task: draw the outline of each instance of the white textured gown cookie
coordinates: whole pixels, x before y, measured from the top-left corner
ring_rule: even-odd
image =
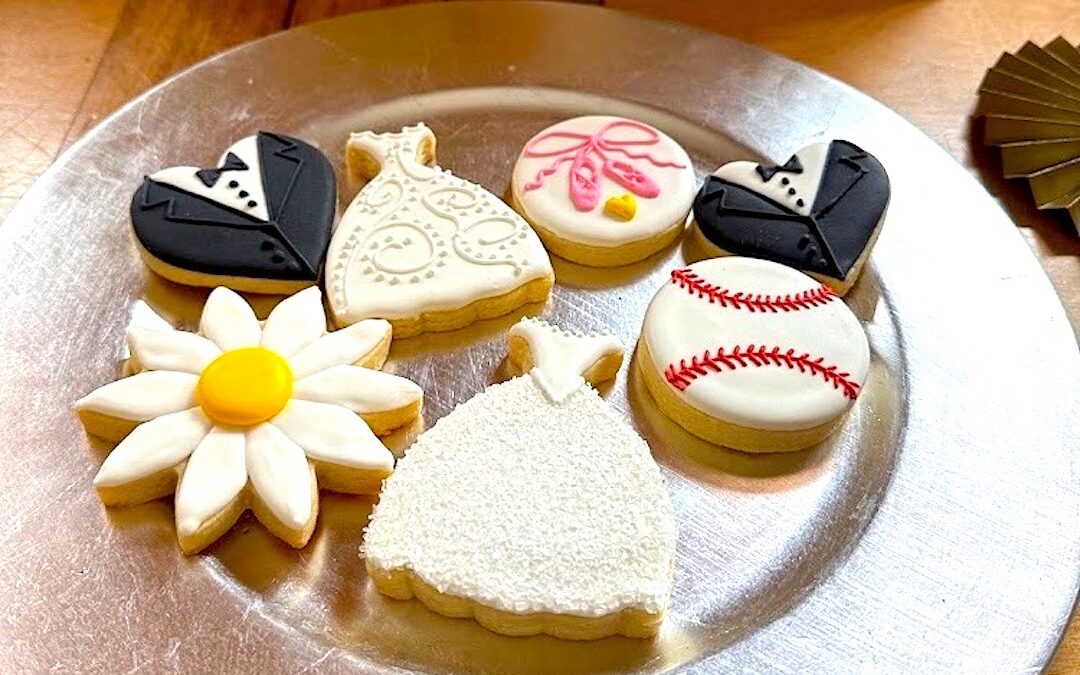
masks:
[[[528,319],[511,330],[521,366],[535,366],[529,373],[491,387],[457,408],[418,438],[387,482],[368,526],[364,547],[369,575],[381,592],[398,599],[418,598],[435,611],[454,617],[472,617],[490,630],[516,636],[543,632],[572,639],[592,639],[618,633],[636,638],[656,634],[670,597],[675,548],[673,510],[663,480],[646,443],[581,377],[613,377],[621,360],[622,348],[614,337],[570,335]]]
[[[585,116],[566,120],[541,131],[525,145],[514,167],[512,182],[513,204],[535,228],[550,251],[575,262],[597,266],[624,265],[641,259],[670,244],[682,231],[695,194],[696,180],[691,161],[683,148],[668,136],[643,122],[611,116]]]
[[[869,345],[858,319],[829,287],[796,270],[771,262],[747,258],[728,257],[703,261],[672,272],[671,280],[658,291],[646,313],[636,358],[648,389],[662,410],[690,432],[716,443],[748,451],[793,451],[817,443],[835,429],[860,392],[869,368]]]
[[[382,479],[393,470],[393,457],[374,432],[385,433],[412,420],[420,413],[421,388],[406,379],[371,369],[381,367],[389,347],[391,327],[386,321],[370,320],[328,334],[319,288],[312,287],[278,303],[262,327],[244,298],[222,287],[212,292],[204,308],[199,334],[131,326],[127,332],[134,374],[98,389],[77,402],[76,409],[90,433],[114,440],[123,439],[105,460],[94,481],[102,501],[110,505],[139,503],[175,492],[175,520],[181,548],[194,554],[224,533],[249,506],[270,531],[295,547],[303,547],[312,535],[318,508],[317,487],[352,493],[378,493]]]
[[[427,331],[453,330],[479,319],[500,316],[526,303],[546,300],[555,279],[545,249],[527,223],[503,202],[483,188],[435,166],[435,135],[422,124],[395,133],[379,134],[368,132],[353,134],[347,146],[347,166],[353,181],[368,181],[349,206],[331,240],[325,275],[330,304],[335,320],[342,325],[368,318],[388,319],[394,325],[394,337],[405,337]]]

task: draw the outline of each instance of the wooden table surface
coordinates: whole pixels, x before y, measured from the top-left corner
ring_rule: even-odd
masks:
[[[1076,327],[1080,322],[1080,240],[1064,212],[1040,212],[1031,205],[1026,182],[1001,180],[996,150],[984,149],[970,130],[969,118],[981,77],[1002,51],[1016,51],[1027,39],[1042,45],[1060,33],[1075,44],[1080,38],[1080,3],[1073,0],[922,0],[823,0],[801,3],[772,3],[725,0],[682,2],[666,0],[607,0],[604,5],[687,23],[730,35],[797,59],[865,91],[915,123],[975,174],[1008,210],[1056,286]],[[8,149],[0,159],[0,220],[59,153],[114,109],[173,72],[233,45],[302,23],[361,10],[405,3],[401,0],[96,0],[0,0],[0,146]],[[1054,675],[1080,673],[1080,621],[1075,621],[1048,672]]]

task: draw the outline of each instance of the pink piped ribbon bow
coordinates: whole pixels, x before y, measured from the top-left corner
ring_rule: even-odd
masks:
[[[683,168],[681,164],[660,160],[647,152],[635,153],[632,148],[655,146],[659,144],[660,136],[658,131],[647,125],[630,120],[617,120],[607,124],[593,135],[564,131],[550,131],[534,138],[524,147],[523,156],[535,158],[556,158],[554,162],[541,170],[532,181],[523,187],[528,192],[544,185],[544,178],[555,173],[562,164],[570,162],[569,189],[571,201],[579,211],[590,211],[598,205],[603,181],[606,176],[634,194],[644,198],[655,198],[661,193],[657,183],[632,162],[642,160],[657,168]],[[609,137],[612,131],[622,128],[643,132],[643,137],[615,139]],[[554,139],[570,141],[553,149],[543,149],[538,146]],[[610,153],[621,153],[627,159],[611,159]]]

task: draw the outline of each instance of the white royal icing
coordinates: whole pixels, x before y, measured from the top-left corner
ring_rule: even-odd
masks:
[[[760,164],[749,161],[737,161],[728,163],[718,168],[712,175],[757,193],[786,208],[803,216],[809,216],[823,176],[830,143],[817,143],[803,148],[796,153],[802,167],[801,173],[778,171],[767,180],[757,171]]]
[[[136,374],[103,386],[77,401],[75,405],[76,410],[94,412],[124,420],[141,422],[189,409],[196,406],[195,389],[198,382],[198,375],[172,371],[149,371]]]
[[[141,423],[109,455],[94,480],[97,487],[119,487],[172,468],[184,468],[176,493],[176,523],[182,537],[193,533],[230,503],[248,483],[273,515],[290,528],[301,529],[310,518],[312,499],[308,459],[351,468],[391,471],[394,458],[357,414],[395,410],[420,400],[421,388],[403,378],[351,365],[389,337],[390,325],[384,321],[366,321],[328,335],[320,290],[309,288],[277,304],[262,329],[249,305],[237,293],[221,287],[209,296],[200,324],[205,337],[179,331],[130,327],[128,337],[133,353],[146,371],[105,385],[77,402],[76,408]],[[287,357],[294,372],[294,396],[273,420],[247,428],[216,427],[199,407],[195,392],[203,368],[224,351],[260,345]]]
[[[533,280],[553,276],[546,252],[532,229],[508,206],[484,188],[445,171],[420,164],[416,159],[417,147],[426,140],[434,144],[434,134],[422,124],[389,134],[354,133],[348,143],[374,157],[380,164],[380,171],[358,194],[344,214],[331,241],[326,264],[326,283],[331,309],[337,322],[345,325],[367,318],[412,318],[424,312],[457,310],[481,299],[501,296]]]
[[[571,200],[569,182],[572,161],[561,162],[550,175],[537,176],[560,157],[528,157],[524,148],[517,160],[512,174],[512,189],[515,202],[532,222],[563,239],[591,246],[614,247],[657,236],[684,221],[691,207],[697,188],[692,162],[684,149],[666,134],[645,125],[659,136],[655,145],[626,145],[625,150],[636,155],[647,153],[661,162],[675,164],[679,167],[655,166],[644,159],[635,159],[617,151],[607,153],[610,159],[632,164],[653,180],[660,189],[656,197],[635,196],[637,211],[629,222],[613,218],[603,211],[608,199],[632,192],[625,187],[601,174],[598,205],[589,211],[580,211]],[[608,124],[625,118],[606,116],[585,116],[562,121],[538,133],[530,143],[547,134],[571,134],[575,136],[593,136]],[[556,136],[542,141],[537,147],[543,152],[569,148],[577,142],[573,137]],[[615,141],[642,141],[644,132],[631,128],[616,128],[604,136]],[[525,187],[539,181],[543,184],[534,190]]]
[[[310,519],[312,506],[311,482],[307,459],[302,448],[271,424],[261,424],[247,431],[246,440],[247,446],[246,461],[247,473],[256,492],[270,511],[285,525],[294,530],[303,528]]]
[[[197,375],[210,363],[222,354],[222,350],[207,338],[194,334],[171,329],[163,330],[151,330],[132,325],[127,332],[127,340],[131,353],[144,370],[175,371]]]
[[[247,165],[247,169],[224,171],[212,186],[207,186],[197,175],[199,167],[179,166],[162,169],[148,177],[155,182],[170,185],[184,191],[210,200],[263,221],[270,221],[262,178],[261,165],[257,145],[257,137],[253,135],[241,139],[228,148],[219,161],[219,166],[224,166],[229,152],[237,156]],[[241,191],[248,193],[243,197],[238,196]],[[230,187],[230,182],[236,182],[238,186]],[[249,206],[249,202],[255,202],[255,206]]]
[[[351,365],[337,365],[307,377],[294,384],[293,398],[319,402],[329,402],[344,406],[359,414],[365,414],[402,408],[416,403],[422,396],[422,389],[410,380],[388,373]]]
[[[93,481],[96,487],[112,487],[122,485],[175,467],[185,460],[209,431],[212,425],[198,407],[162,416],[139,425],[109,454]]]
[[[360,322],[339,330],[324,335],[292,356],[289,360],[290,367],[297,381],[337,365],[354,363],[372,351],[381,342],[389,338],[392,330],[391,325],[385,320],[370,319]]]
[[[624,348],[618,338],[611,335],[588,335],[570,332],[538,319],[524,318],[511,328],[509,336],[523,338],[528,342],[532,355],[534,369],[543,374],[537,381],[557,404],[580,387],[585,373],[595,364],[605,357],[617,355],[621,356]]]
[[[175,517],[177,529],[181,536],[189,536],[198,530],[205,522],[225,508],[237,496],[247,483],[247,473],[245,463],[245,436],[242,430],[214,427],[202,440],[191,454],[181,476],[175,498]]]
[[[738,308],[729,300],[725,305],[669,279],[657,293],[646,312],[642,334],[656,368],[663,378],[667,367],[690,361],[708,350],[713,357],[721,347],[729,353],[736,347],[779,347],[782,354],[791,349],[796,357],[806,354],[809,360],[821,359],[822,366],[836,366],[836,373],[846,373],[844,380],[861,389],[869,369],[869,347],[861,324],[842,300],[824,289],[819,282],[796,270],[772,262],[748,258],[726,257],[696,263],[687,268],[704,284],[752,298],[794,296],[804,292],[828,293],[829,301],[802,304],[803,308],[748,311],[745,302]],[[801,369],[766,360],[762,366],[744,357],[744,366],[707,368],[705,373],[691,379],[683,391],[672,385],[672,390],[683,402],[715,418],[756,429],[777,430],[807,429],[828,422],[849,408],[854,401],[844,394],[845,389],[815,372],[807,364]]]
[[[408,570],[441,592],[516,614],[550,613],[595,617],[633,608],[652,613],[663,612],[669,600],[675,548],[675,529],[672,508],[660,471],[651,457],[649,447],[597,393],[583,382],[562,404],[553,404],[537,385],[535,377],[525,375],[491,387],[460,406],[419,437],[389,477],[366,530],[364,550],[369,564],[382,571]]]

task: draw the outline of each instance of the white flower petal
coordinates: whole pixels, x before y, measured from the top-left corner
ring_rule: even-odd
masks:
[[[75,408],[80,411],[84,410],[132,421],[145,421],[169,414],[187,410],[196,406],[195,391],[199,376],[186,373],[166,371],[149,371],[119,380],[99,388],[76,402]]]
[[[255,492],[276,518],[289,528],[295,530],[303,529],[311,517],[312,495],[312,483],[306,457],[302,448],[271,424],[262,424],[247,431],[246,461],[248,474]]]
[[[194,449],[210,430],[211,424],[197,407],[188,410],[163,416],[139,425],[109,454],[93,481],[96,487],[113,487],[139,480],[178,465],[190,455]]]
[[[221,350],[211,341],[201,336],[189,332],[171,330],[167,331],[151,330],[132,326],[127,330],[127,339],[132,353],[142,367],[148,370],[177,371],[198,375],[212,361],[222,354]]]
[[[188,536],[196,532],[205,522],[225,508],[247,484],[245,453],[245,435],[243,431],[214,427],[194,450],[181,477],[176,494],[175,513],[177,529],[182,536]]]
[[[200,332],[216,344],[221,350],[225,351],[242,348],[260,346],[261,331],[256,315],[248,303],[239,295],[233,291],[224,287],[218,287],[209,295],[201,317]]]
[[[338,365],[305,377],[294,385],[293,398],[339,405],[361,414],[367,414],[400,409],[415,403],[422,397],[422,388],[406,378],[375,370],[348,365]]]
[[[288,358],[315,341],[326,332],[326,319],[320,290],[317,286],[313,286],[282,300],[272,311],[263,327],[261,346],[275,352],[284,358]]]
[[[370,470],[393,470],[393,456],[356,413],[340,406],[294,399],[271,422],[304,450],[308,458],[348,467]]]
[[[337,365],[353,364],[372,351],[382,342],[389,339],[391,332],[391,324],[385,320],[371,319],[353,324],[343,329],[326,334],[300,351],[288,360],[296,380]]]

